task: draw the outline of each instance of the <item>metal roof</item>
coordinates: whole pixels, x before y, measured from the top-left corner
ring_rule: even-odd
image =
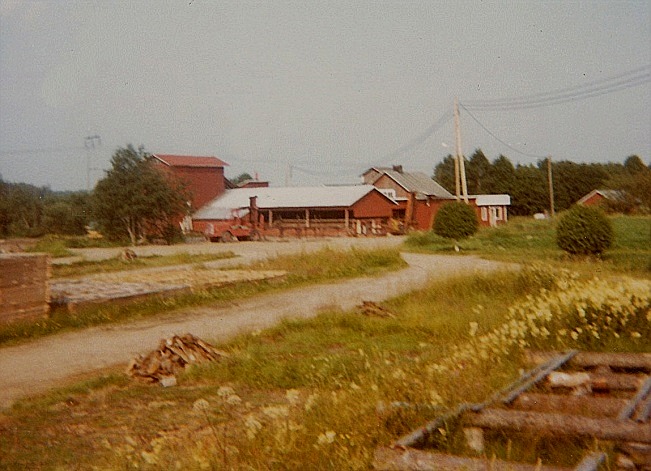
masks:
[[[378,178],[383,174],[394,180],[399,185],[407,191],[411,193],[420,193],[424,195],[447,199],[454,199],[453,195],[423,172],[401,172],[391,169],[380,167],[374,167],[373,169],[381,174]]]
[[[332,208],[346,208],[351,206],[371,192],[376,191],[381,194],[373,185],[348,185],[343,186],[289,187],[263,188],[242,188],[226,190],[224,194],[218,197],[203,207],[194,215],[192,219],[229,219],[232,209],[248,208],[251,197],[256,196],[258,209]],[[385,195],[381,195],[392,203],[397,204]]]
[[[153,157],[165,164],[172,167],[193,167],[216,168],[221,168],[228,165],[228,164],[213,156],[194,156],[180,155],[158,154],[152,154]]]
[[[469,197],[471,198],[475,198],[477,206],[510,206],[510,195],[506,194],[486,194],[484,195],[477,195]]]

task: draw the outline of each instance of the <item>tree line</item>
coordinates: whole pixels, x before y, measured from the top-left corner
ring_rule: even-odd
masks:
[[[552,175],[555,209],[561,211],[569,208],[581,198],[594,190],[621,190],[621,198],[607,203],[613,212],[630,213],[651,208],[651,167],[647,167],[638,155],[633,155],[626,158],[623,163],[576,163],[569,161],[552,161]],[[509,194],[511,198],[510,214],[526,216],[549,211],[550,205],[547,159],[541,160],[535,165],[514,165],[505,155],[500,155],[491,162],[484,154],[481,149],[477,149],[465,162],[468,194]],[[454,171],[454,156],[448,155],[435,168],[433,178],[451,193],[455,194]]]
[[[47,187],[39,187],[24,183],[9,183],[0,178],[0,237],[38,237],[46,234],[83,235],[89,226],[99,230],[109,239],[128,241],[134,244],[142,238],[160,238],[170,242],[177,236],[180,218],[187,215],[191,189],[150,165],[151,156],[141,147],[137,149],[130,145],[116,150],[112,157],[110,169],[91,192],[56,192]],[[579,199],[595,189],[622,190],[623,199],[611,203],[611,210],[624,213],[651,208],[651,171],[638,156],[632,155],[622,163],[602,163],[579,164],[569,161],[553,162],[552,167],[556,209],[560,211],[569,208]],[[549,209],[547,161],[543,160],[534,165],[514,165],[506,156],[501,155],[491,162],[479,148],[466,162],[468,194],[510,194],[512,203],[510,213],[514,215],[530,215]],[[454,158],[449,154],[435,167],[433,178],[454,194]],[[251,178],[248,174],[243,174],[235,179]]]

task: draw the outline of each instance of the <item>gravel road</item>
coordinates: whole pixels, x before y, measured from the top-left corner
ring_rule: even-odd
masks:
[[[137,354],[146,353],[157,348],[160,339],[177,334],[191,333],[209,341],[223,341],[243,332],[249,332],[274,325],[284,318],[306,318],[314,316],[325,308],[336,307],[346,310],[352,308],[365,300],[378,302],[421,287],[431,279],[448,277],[464,273],[482,272],[505,268],[509,265],[468,256],[421,255],[404,253],[403,258],[409,264],[408,268],[379,277],[355,279],[257,296],[226,307],[207,306],[187,309],[143,321],[90,328],[85,330],[55,335],[17,346],[0,348],[0,408],[9,406],[17,399],[46,391],[102,369],[124,365]],[[317,242],[228,244],[199,244],[210,250],[234,250],[241,255],[240,261],[264,258],[280,253],[309,252],[326,245],[336,248],[347,248],[351,246],[397,246],[402,241],[398,238],[378,239],[339,239]]]

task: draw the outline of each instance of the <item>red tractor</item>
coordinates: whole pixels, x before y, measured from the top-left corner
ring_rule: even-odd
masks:
[[[212,242],[230,242],[246,240],[251,241],[257,241],[261,240],[261,235],[255,224],[250,221],[253,219],[250,208],[231,209],[231,217],[230,219],[209,223],[205,231],[205,236]]]

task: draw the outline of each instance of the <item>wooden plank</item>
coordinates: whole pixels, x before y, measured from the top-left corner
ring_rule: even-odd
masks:
[[[630,418],[633,414],[635,410],[638,406],[644,399],[648,395],[651,390],[651,377],[648,377],[647,379],[638,390],[636,394],[621,411],[618,416],[618,419],[623,420]]]
[[[545,378],[547,374],[565,363],[575,355],[578,351],[574,350],[569,352],[555,356],[546,363],[535,368],[525,374],[515,382],[504,389],[498,392],[485,402],[480,404],[470,404],[466,403],[462,404],[455,410],[426,424],[422,427],[409,433],[395,442],[395,446],[410,447],[415,447],[424,443],[428,436],[439,428],[447,421],[460,415],[468,410],[478,411],[498,401],[508,404],[524,391],[541,380]]]
[[[586,396],[577,396],[553,394],[531,393],[524,393],[517,398],[512,404],[513,409],[540,412],[554,412],[580,415],[595,416],[616,417],[619,412],[626,406],[628,400],[621,398]]]
[[[405,449],[386,447],[379,447],[374,453],[373,468],[379,471],[455,471],[462,469],[468,471],[570,471],[570,468],[512,462],[508,461],[479,458],[462,457],[410,448]]]
[[[541,368],[530,378],[515,388],[502,398],[501,401],[505,404],[509,404],[525,391],[542,380],[553,371],[559,368],[569,361],[578,353],[575,349],[557,357],[553,358]]]
[[[622,421],[610,418],[595,418],[554,413],[539,413],[520,411],[492,409],[485,409],[479,412],[469,412],[464,415],[464,425],[492,429],[507,429],[522,432],[530,432],[545,435],[557,435],[591,437],[605,440],[624,441],[632,441],[644,443],[651,443],[651,424],[641,424],[631,421]]]
[[[608,353],[586,352],[579,352],[572,360],[568,362],[568,366],[579,368],[594,368],[600,366],[607,366],[616,369],[636,369],[651,372],[651,353]],[[557,355],[557,352],[551,352],[531,351],[526,353],[528,361],[535,364],[539,364],[547,361]]]

